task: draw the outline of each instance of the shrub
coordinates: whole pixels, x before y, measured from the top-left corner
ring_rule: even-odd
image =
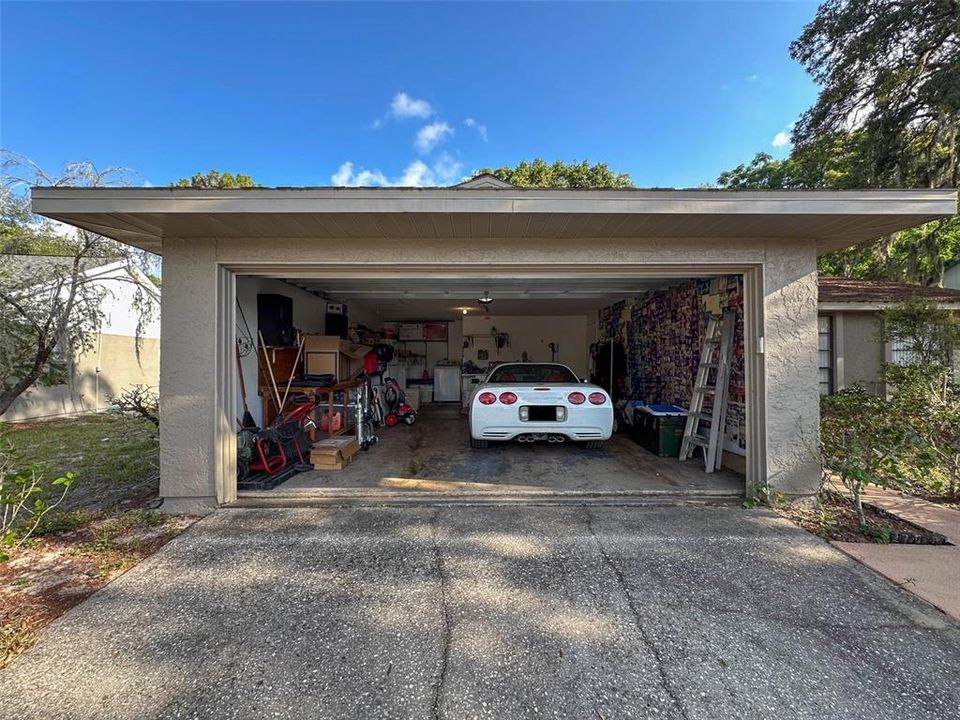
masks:
[[[74,481],[74,475],[70,472],[49,481],[34,464],[22,469],[13,447],[0,425],[0,563],[8,560],[10,551],[23,545],[40,526],[45,516],[62,503]]]
[[[912,427],[895,416],[888,400],[869,395],[861,388],[857,387],[821,399],[821,437],[820,452],[823,472],[836,475],[849,493],[862,528],[867,526],[862,503],[862,494],[868,483],[885,487],[903,485],[906,470],[920,451],[920,442]]]
[[[159,428],[159,398],[157,393],[150,387],[143,385],[134,385],[109,401],[114,408],[124,413],[130,413],[138,415],[152,423],[154,427]]]

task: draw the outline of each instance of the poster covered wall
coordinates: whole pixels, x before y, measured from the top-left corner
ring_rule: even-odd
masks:
[[[735,313],[735,331],[731,365],[724,447],[729,451],[745,455],[745,373],[743,349],[743,287],[741,275],[733,275],[682,282],[662,290],[654,291],[613,304],[600,310],[600,343],[611,340],[622,344],[626,351],[626,386],[630,398],[647,402],[671,403],[684,407],[689,405],[704,341],[707,321],[711,314],[720,315],[727,309]]]

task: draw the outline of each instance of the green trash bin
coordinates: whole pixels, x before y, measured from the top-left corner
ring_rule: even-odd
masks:
[[[635,442],[656,455],[663,457],[678,457],[686,422],[686,410],[675,405],[660,404],[639,406],[634,409],[633,438]]]

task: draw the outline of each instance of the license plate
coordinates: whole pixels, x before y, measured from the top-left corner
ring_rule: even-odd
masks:
[[[529,421],[556,421],[556,406],[529,406]]]

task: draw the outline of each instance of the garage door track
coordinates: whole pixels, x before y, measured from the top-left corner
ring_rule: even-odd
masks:
[[[229,510],[211,516],[50,626],[37,645],[0,674],[0,706],[5,717],[27,718],[600,718],[959,718],[960,702],[955,668],[960,667],[960,632],[954,622],[823,543],[766,512],[728,507],[449,507]]]

